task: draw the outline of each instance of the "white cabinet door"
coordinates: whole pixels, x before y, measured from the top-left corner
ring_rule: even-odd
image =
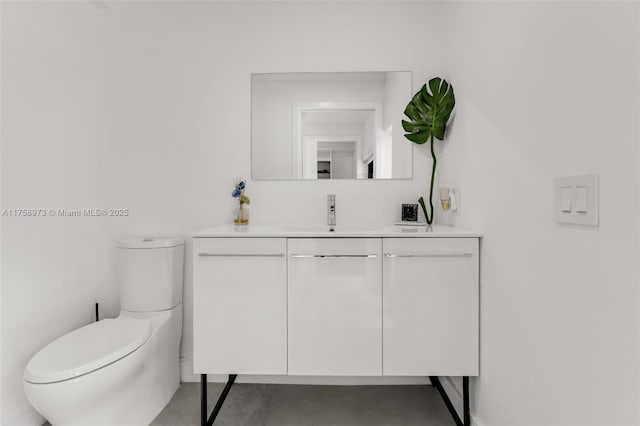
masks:
[[[195,238],[194,243],[194,287],[193,292],[194,314],[194,372],[198,374],[208,373],[233,374],[287,374],[286,331],[286,240],[282,238]]]
[[[479,375],[479,278],[478,239],[472,238],[403,238],[385,238],[383,242],[384,259],[383,300],[383,342],[384,375],[398,376],[403,375],[423,375],[470,376]]]
[[[352,238],[348,239],[327,238],[323,239],[288,239],[288,371],[290,375],[364,375],[373,376],[382,374],[382,314],[381,239]]]

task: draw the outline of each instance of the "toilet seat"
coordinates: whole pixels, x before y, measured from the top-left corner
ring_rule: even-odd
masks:
[[[107,319],[93,323],[69,333],[53,341],[34,355],[27,365],[24,375],[25,381],[35,384],[53,383],[68,380],[95,371],[132,353],[148,340],[152,332],[150,320],[119,317],[115,319]]]

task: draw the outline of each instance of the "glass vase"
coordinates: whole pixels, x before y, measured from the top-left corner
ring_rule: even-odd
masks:
[[[237,225],[248,225],[249,221],[249,211],[248,207],[244,204],[240,204],[235,210],[234,208],[233,216],[234,224]]]

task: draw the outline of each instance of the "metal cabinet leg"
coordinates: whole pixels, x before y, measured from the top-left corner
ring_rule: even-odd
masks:
[[[446,406],[453,418],[457,426],[471,426],[470,414],[469,391],[469,376],[463,376],[463,420],[459,416],[437,376],[429,376],[432,383],[436,388],[441,396]]]
[[[201,426],[212,426],[223,405],[227,396],[237,377],[235,374],[230,374],[227,382],[209,418],[207,420],[207,404],[208,400],[207,395],[207,374],[201,374]]]
[[[207,376],[206,374],[201,374],[200,387],[201,385],[201,426],[206,426],[207,420]]]
[[[465,426],[471,426],[470,414],[469,391],[469,376],[463,376],[463,393],[464,417],[463,421]]]

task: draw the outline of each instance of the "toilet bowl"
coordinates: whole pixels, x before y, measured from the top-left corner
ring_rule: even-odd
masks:
[[[183,239],[125,239],[119,242],[119,275],[122,309],[118,318],[101,320],[73,331],[51,342],[32,357],[24,371],[24,391],[34,408],[54,426],[94,425],[115,426],[133,426],[148,425],[167,404],[179,386],[179,349],[182,325],[182,287]]]

